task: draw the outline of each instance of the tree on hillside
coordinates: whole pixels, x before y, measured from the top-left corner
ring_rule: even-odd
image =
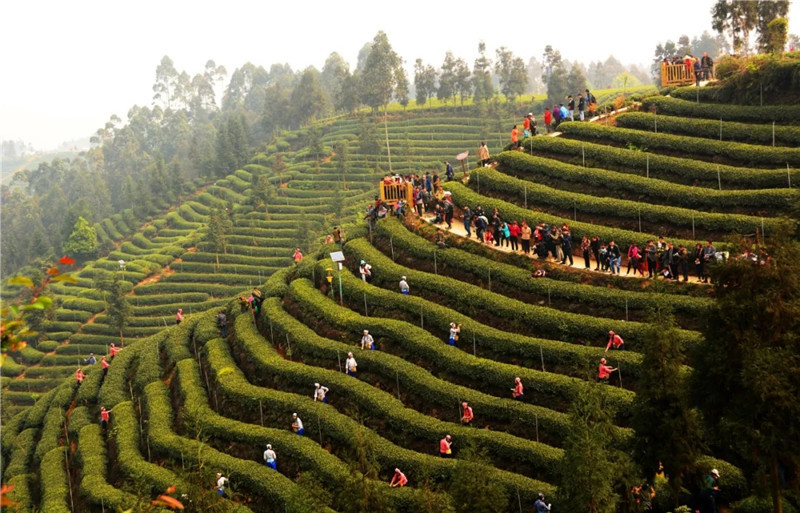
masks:
[[[334,158],[337,172],[342,176],[342,189],[347,191],[346,176],[350,169],[349,141],[346,139],[340,139],[335,143],[334,148],[335,156]]]
[[[529,92],[536,94],[544,92],[544,83],[542,79],[543,68],[541,63],[533,56],[529,60],[527,65],[528,87]]]
[[[577,390],[571,406],[569,418],[570,428],[565,440],[558,491],[562,511],[597,513],[610,513],[614,512],[618,497],[613,493],[613,485],[617,472],[610,446],[613,439],[613,413],[603,384],[586,384]]]
[[[120,337],[120,343],[124,345],[123,331],[128,324],[132,315],[132,308],[124,291],[119,273],[112,273],[101,269],[94,277],[94,287],[102,292],[103,299],[105,303],[106,313],[110,325],[114,327],[119,333]]]
[[[284,161],[283,163],[283,154],[279,152],[275,154],[274,160],[272,166],[272,170],[274,174],[278,177],[279,183],[279,187],[282,187],[282,178],[281,174],[286,171],[288,167]]]
[[[435,68],[431,65],[425,66],[420,58],[415,61],[415,74],[414,81],[416,92],[416,101],[418,106],[424,106],[434,94],[436,91],[436,85],[437,73]]]
[[[366,115],[361,115],[359,121],[359,131],[358,135],[359,145],[359,153],[363,154],[365,159],[365,167],[369,167],[369,156],[374,157],[376,168],[381,149],[377,134],[378,127],[374,119],[369,119]]]
[[[211,246],[216,254],[216,266],[218,271],[219,265],[219,253],[227,253],[227,238],[233,230],[233,224],[226,209],[219,207],[212,210],[210,214],[205,238],[206,242]]]
[[[636,77],[627,71],[622,73],[613,79],[611,86],[616,89],[623,89],[623,94],[627,93],[627,90],[633,87],[637,87],[642,85],[641,81]]]
[[[308,67],[302,74],[299,82],[292,92],[290,97],[291,111],[291,120],[293,128],[298,128],[323,115],[326,107],[325,94],[320,85],[319,72],[312,67]]]
[[[485,56],[486,48],[485,42],[481,41],[478,48],[479,52],[479,57],[474,61],[472,78],[475,104],[487,100],[494,96],[494,88],[492,83],[491,70],[492,61]]]
[[[722,458],[735,458],[742,462],[745,473],[759,491],[771,493],[774,512],[782,513],[783,476],[797,476],[800,469],[800,385],[800,264],[796,256],[800,253],[800,243],[774,234],[766,248],[756,248],[756,255],[762,249],[769,253],[769,260],[759,257],[760,264],[748,258],[735,258],[711,269],[716,303],[706,317],[703,340],[697,348],[693,361],[692,386],[694,400],[703,412],[712,444]]]
[[[349,73],[349,64],[336,52],[332,52],[325,61],[320,77],[320,83],[327,99],[326,104],[332,106],[338,110],[342,104],[342,96],[345,79]]]
[[[437,99],[442,100],[446,105],[451,98],[455,101],[456,88],[455,67],[456,62],[452,52],[448,51],[440,69],[441,71],[439,75],[439,86],[437,90]]]
[[[765,52],[778,53],[783,51],[786,43],[786,38],[785,34],[788,33],[788,21],[785,21],[789,10],[790,4],[789,0],[762,0],[757,3],[757,28],[759,32],[758,45],[760,51]],[[779,26],[782,25],[780,22],[771,29],[769,24],[778,19],[784,19],[786,33],[785,31],[781,39]],[[776,36],[776,29],[778,40],[773,40]]]
[[[473,84],[471,80],[471,72],[465,60],[461,58],[458,58],[455,63],[454,70],[454,92],[459,95],[461,105],[463,106],[465,97],[470,96]]]
[[[380,30],[375,37],[370,51],[365,63],[362,78],[362,91],[364,103],[375,109],[382,106],[384,111],[384,123],[387,155],[389,171],[392,172],[391,155],[388,134],[388,117],[387,106],[392,97],[396,93],[398,86],[404,82],[405,72],[402,66],[402,60],[392,48],[385,33]]]
[[[578,64],[573,64],[573,65],[567,77],[567,94],[573,95],[577,103],[577,95],[584,92],[587,87],[587,81],[585,75]]]
[[[505,96],[507,102],[514,102],[517,96],[522,95],[525,91],[528,79],[526,67],[524,61],[519,57],[514,57],[512,52],[505,47],[501,47],[496,50],[495,73],[499,76],[501,91]]]
[[[269,181],[269,177],[265,174],[260,174],[257,179],[256,182],[251,189],[251,202],[255,208],[263,204],[265,211],[266,219],[270,221],[269,204],[275,199],[276,193],[274,185]]]
[[[324,152],[324,145],[322,139],[322,131],[319,125],[313,125],[308,128],[307,139],[307,145],[310,154],[314,155],[318,171],[319,169],[320,157]]]
[[[352,114],[359,108],[360,102],[359,91],[361,87],[360,82],[360,76],[356,74],[350,74],[348,71],[343,81],[342,92],[340,102],[336,107],[343,111]]]
[[[262,118],[262,124],[265,131],[269,134],[273,134],[282,128],[286,128],[290,126],[292,109],[290,101],[290,92],[278,82],[269,86],[265,91],[265,97],[264,108]]]
[[[568,73],[561,56],[560,51],[553,49],[551,45],[546,45],[543,57],[543,70],[542,80],[546,83],[547,87],[548,103],[556,105],[564,102],[569,90],[568,77]]]
[[[770,53],[781,54],[785,47],[788,40],[788,22],[786,18],[776,18],[768,23],[765,33],[761,35],[767,40],[763,50]]]
[[[718,0],[712,8],[712,28],[720,34],[729,37],[732,42],[733,52],[747,54],[749,50],[749,40],[750,32],[758,26],[758,2],[752,1]]]
[[[472,446],[462,448],[451,475],[451,483],[448,490],[452,499],[456,512],[470,512],[477,511],[491,513],[499,513],[508,511],[509,499],[509,491],[498,483],[490,480],[485,472],[481,472],[475,465],[487,461],[488,457],[485,451]]]
[[[98,247],[98,241],[96,231],[93,227],[89,225],[88,221],[82,217],[78,217],[73,229],[66,242],[63,247],[63,253],[79,259],[86,259],[94,257],[97,253]]]
[[[153,100],[154,105],[158,102],[166,108],[171,108],[176,99],[176,91],[179,86],[179,74],[175,67],[173,62],[169,56],[164,55],[156,69],[156,81],[152,88],[154,92]]]
[[[696,56],[701,56],[706,53],[713,58],[716,58],[720,53],[719,45],[716,38],[707,31],[704,31],[699,38],[697,37],[693,38],[691,42],[691,53]]]
[[[633,413],[631,424],[634,430],[634,447],[633,458],[643,471],[646,478],[652,483],[661,463],[669,481],[673,500],[676,507],[684,477],[692,467],[699,452],[700,442],[700,420],[696,412],[690,408],[688,388],[682,367],[683,357],[678,335],[678,329],[671,314],[663,308],[654,312],[647,327],[640,375],[632,409]]]
[[[397,76],[397,84],[394,95],[396,101],[405,109],[408,105],[410,100],[409,96],[410,90],[409,91],[410,86],[407,75],[404,72]]]

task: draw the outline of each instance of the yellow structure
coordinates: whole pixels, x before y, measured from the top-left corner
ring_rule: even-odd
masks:
[[[685,64],[674,64],[661,63],[661,86],[663,87],[685,85],[691,85],[695,83],[696,79],[694,71],[686,68]]]
[[[411,183],[399,182],[401,183],[386,183],[386,181],[382,180],[379,186],[381,201],[389,205],[393,205],[401,200],[405,201],[408,205],[413,205],[413,187]]]

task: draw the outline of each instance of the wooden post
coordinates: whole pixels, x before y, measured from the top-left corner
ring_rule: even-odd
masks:
[[[399,373],[396,369],[396,385],[397,399],[400,400],[400,396],[399,379]]]
[[[693,240],[697,239],[696,238],[695,231],[695,217],[693,212],[692,217],[692,226]]]
[[[527,209],[527,185],[524,185],[524,208]]]
[[[543,357],[543,350],[541,344],[540,345],[540,357],[541,361],[542,371],[545,372],[545,369]]]
[[[788,162],[787,163],[787,173],[788,187],[791,188],[791,179],[790,168]]]
[[[364,293],[364,300],[365,312],[365,316],[368,316],[367,301],[366,293]]]
[[[723,190],[721,188],[721,177],[719,165],[717,165],[718,184],[718,185],[719,190]]]
[[[585,146],[582,142],[582,157],[583,167],[586,167],[585,158]]]
[[[473,355],[476,356],[476,344],[475,333],[473,330],[472,334],[473,344]]]
[[[339,372],[342,372],[342,369],[340,355],[339,351],[337,349],[337,356],[338,366]]]
[[[435,274],[439,275],[438,274],[438,265],[437,261],[436,250],[434,250],[434,258]]]
[[[394,236],[390,237],[390,246],[392,257],[393,262],[395,259],[394,251],[393,246],[393,237]]]
[[[774,148],[775,144],[775,121],[773,121],[772,126],[772,145]]]
[[[646,177],[649,178],[649,155],[646,155]]]

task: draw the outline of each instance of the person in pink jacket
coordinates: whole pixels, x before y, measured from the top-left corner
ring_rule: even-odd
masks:
[[[617,334],[613,331],[609,331],[609,339],[605,350],[606,354],[612,347],[617,350],[625,350],[625,343],[623,339]]]

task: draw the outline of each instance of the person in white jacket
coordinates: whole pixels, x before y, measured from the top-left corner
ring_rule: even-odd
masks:
[[[374,338],[370,335],[368,330],[364,330],[363,335],[361,339],[361,349],[367,349],[374,350]]]
[[[319,383],[315,383],[315,389],[313,394],[313,398],[315,402],[320,401],[327,404],[327,398],[326,396],[329,389],[325,386],[321,386]]]
[[[350,352],[347,359],[345,364],[346,372],[349,376],[357,377],[357,363],[354,357],[352,352]]]
[[[292,426],[293,431],[299,435],[302,436],[304,435],[304,429],[303,424],[301,420],[298,416],[297,413],[293,413],[293,417]]]

